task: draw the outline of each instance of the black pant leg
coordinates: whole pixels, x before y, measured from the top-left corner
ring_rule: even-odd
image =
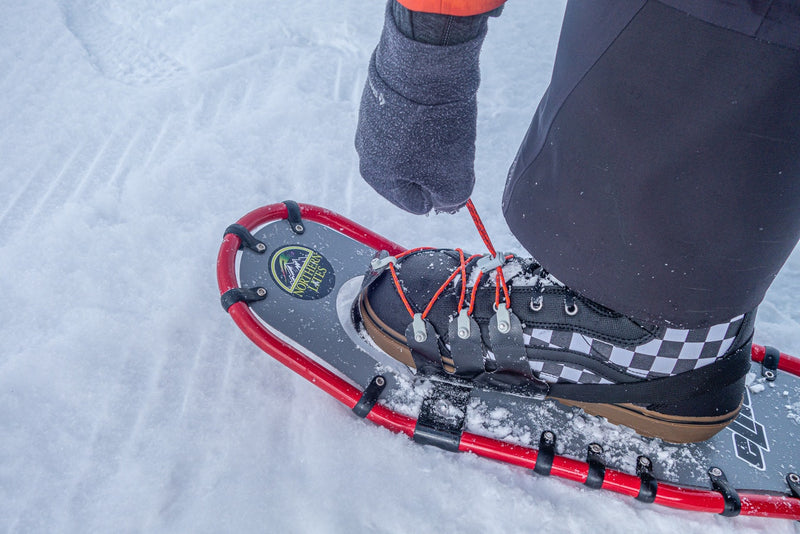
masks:
[[[617,311],[638,319],[692,328],[718,323],[755,308],[800,237],[800,53],[792,39],[800,35],[800,12],[779,10],[797,2],[765,2],[779,9],[746,10],[736,1],[717,2],[732,9],[691,14],[654,0],[571,0],[567,8],[550,88],[542,100],[510,173],[504,196],[504,210],[508,224],[519,240],[547,269],[573,289]],[[725,27],[708,22],[724,17]]]

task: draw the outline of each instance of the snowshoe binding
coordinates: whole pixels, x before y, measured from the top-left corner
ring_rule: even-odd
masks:
[[[531,260],[514,257],[468,256],[462,251],[419,249],[374,262],[382,272],[372,271],[356,303],[357,316],[370,339],[387,354],[420,372],[469,381],[477,386],[535,398],[549,397],[636,430],[639,434],[677,443],[703,441],[724,429],[739,414],[749,363],[754,313],[748,314],[716,326],[690,330],[643,325],[573,293]]]

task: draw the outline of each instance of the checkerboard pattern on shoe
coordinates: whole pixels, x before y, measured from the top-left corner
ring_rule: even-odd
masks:
[[[661,337],[652,340],[645,344],[630,348],[623,348],[579,333],[530,328],[524,329],[524,339],[527,346],[567,350],[604,359],[631,375],[647,379],[670,376],[697,369],[712,363],[727,353],[740,329],[744,316],[740,315],[729,322],[698,329],[679,329],[667,328]],[[551,382],[605,384],[612,383],[588,370],[565,364],[531,360],[531,367],[542,379]]]

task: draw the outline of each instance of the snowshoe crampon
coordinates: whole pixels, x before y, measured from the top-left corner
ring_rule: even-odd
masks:
[[[800,520],[800,461],[796,448],[800,431],[800,360],[763,346],[753,345],[749,383],[738,419],[712,438],[702,443],[674,444],[639,436],[631,430],[549,400],[535,400],[444,378],[416,376],[360,335],[352,306],[371,260],[384,251],[393,256],[406,249],[337,214],[321,208],[288,201],[254,210],[227,229],[218,257],[217,274],[222,303],[241,330],[265,352],[345,404],[355,414],[420,442],[453,451],[469,452],[596,488],[618,492],[639,500],[687,510],[733,515],[750,515]]]

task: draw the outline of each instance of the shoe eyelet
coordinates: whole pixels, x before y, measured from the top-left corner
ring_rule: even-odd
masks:
[[[529,305],[529,307],[532,311],[536,312],[540,311],[543,307],[543,297],[539,296],[537,299],[531,298]]]
[[[577,304],[573,302],[570,306],[565,303],[565,313],[569,316],[575,316],[578,312],[578,308]]]

